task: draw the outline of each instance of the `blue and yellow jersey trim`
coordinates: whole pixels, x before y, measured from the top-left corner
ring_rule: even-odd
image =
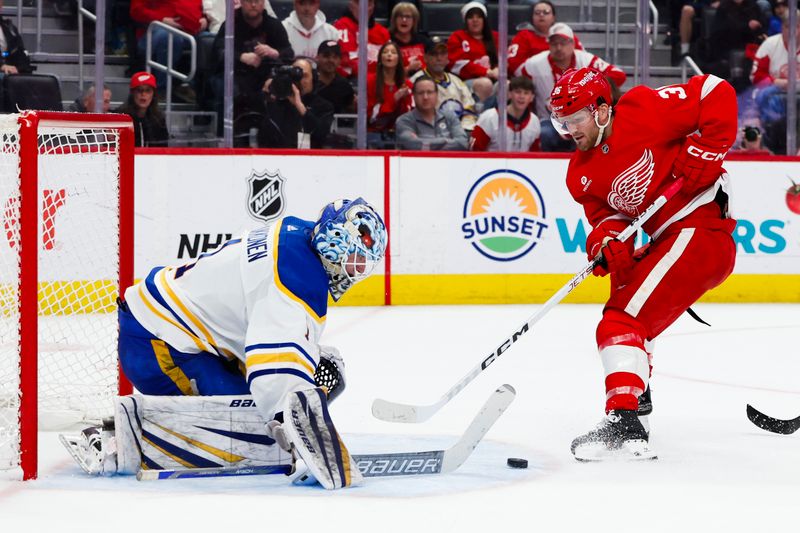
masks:
[[[282,219],[277,223],[273,239],[273,277],[276,287],[292,300],[302,305],[312,318],[321,325],[326,320],[328,296],[328,279],[319,257],[312,247],[310,238],[314,223],[290,216]]]
[[[267,375],[282,374],[295,376],[311,384],[315,384],[314,375],[317,366],[315,361],[299,344],[289,342],[287,343],[261,343],[245,347],[246,358],[247,380],[249,386],[256,377]]]
[[[177,294],[171,285],[169,275],[175,270],[171,267],[157,267],[152,270],[143,283],[139,283],[138,294],[149,310],[160,319],[181,331],[190,338],[199,350],[216,354],[226,359],[230,360],[233,354],[226,350],[219,348],[212,334],[199,318],[188,307]],[[155,304],[168,312],[162,313]]]

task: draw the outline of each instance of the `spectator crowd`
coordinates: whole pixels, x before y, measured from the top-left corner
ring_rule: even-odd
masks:
[[[115,111],[129,114],[135,122],[137,146],[165,146],[170,142],[163,105],[166,97],[200,111],[216,113],[221,133],[225,73],[224,62],[226,24],[233,22],[233,88],[234,146],[293,149],[352,147],[354,135],[357,110],[366,115],[368,147],[378,149],[499,151],[498,103],[501,47],[507,45],[506,149],[510,151],[573,151],[574,142],[559,135],[551,124],[549,97],[555,83],[570,68],[592,67],[606,75],[616,98],[631,86],[623,69],[586,50],[573,26],[557,19],[557,1],[526,0],[528,19],[509,28],[508,43],[501,43],[491,21],[492,0],[468,1],[458,6],[459,24],[454,22],[449,34],[428,33],[422,15],[429,0],[367,2],[367,50],[359,50],[359,1],[337,2],[342,12],[322,11],[321,0],[293,0],[289,15],[279,18],[269,0],[235,0],[233,21],[225,21],[225,0],[129,0],[109,1],[106,31],[109,53],[126,53],[130,59],[129,95]],[[666,37],[676,66],[689,54],[705,71],[730,80],[742,96],[742,151],[785,154],[788,54],[788,8],[786,0],[656,0],[658,8],[667,12],[671,30]],[[188,42],[171,29],[212,42],[207,75],[187,83],[171,82],[162,70],[144,68],[150,24],[150,55],[164,65],[171,56],[175,71],[184,71]],[[0,78],[35,71],[13,20],[0,16]],[[68,108],[74,112],[95,111],[96,90],[90,85]],[[366,57],[366,110],[357,109],[359,58]],[[104,86],[102,111],[111,111],[111,90]]]

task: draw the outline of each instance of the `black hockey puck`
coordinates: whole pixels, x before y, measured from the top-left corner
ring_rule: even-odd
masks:
[[[524,469],[528,467],[528,462],[526,459],[518,458],[507,458],[507,465],[512,468]]]

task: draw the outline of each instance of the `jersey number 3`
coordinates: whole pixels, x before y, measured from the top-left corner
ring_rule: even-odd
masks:
[[[670,86],[661,88],[657,91],[660,97],[667,99],[673,96],[676,96],[680,99],[686,99],[687,97],[685,90],[681,87],[677,86]]]

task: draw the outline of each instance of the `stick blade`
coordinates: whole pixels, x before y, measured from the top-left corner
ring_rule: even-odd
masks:
[[[800,417],[790,420],[783,420],[770,417],[762,413],[748,404],[747,407],[747,415],[749,420],[758,427],[767,431],[780,434],[792,434],[800,428]]]
[[[494,391],[457,443],[447,451],[443,460],[442,473],[452,472],[461,466],[471,454],[474,449],[494,424],[514,400],[516,395],[515,389],[510,384],[504,384]]]
[[[380,420],[397,423],[420,423],[429,419],[439,408],[439,404],[435,404],[430,406],[417,406],[392,402],[381,399],[374,399],[372,406],[372,413],[374,417]]]

